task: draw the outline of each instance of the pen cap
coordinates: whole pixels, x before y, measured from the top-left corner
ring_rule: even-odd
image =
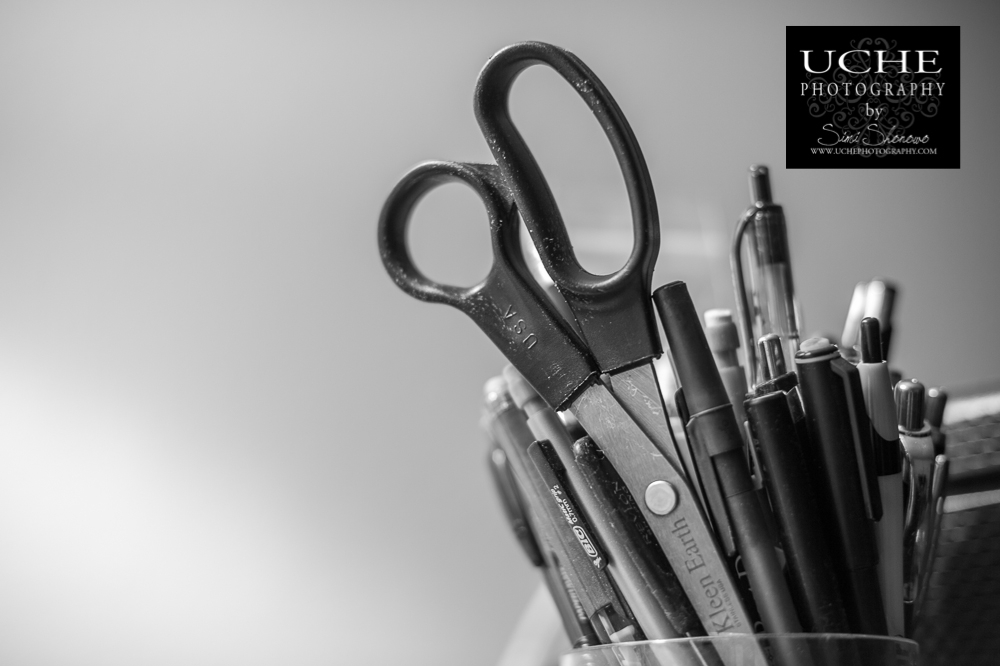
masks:
[[[902,380],[896,384],[894,393],[897,410],[897,422],[900,429],[910,432],[916,432],[924,430],[925,402],[925,388],[918,380]]]
[[[653,294],[654,303],[661,319],[674,367],[680,382],[689,411],[693,415],[729,402],[727,394],[686,284],[681,281],[675,281],[656,289]]]

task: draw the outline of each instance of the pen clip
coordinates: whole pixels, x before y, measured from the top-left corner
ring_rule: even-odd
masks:
[[[713,448],[720,438],[710,436],[714,425],[712,421],[698,418],[715,410],[710,410],[695,415],[688,420],[686,430],[688,438],[691,442],[691,449],[698,468],[709,514],[727,557],[733,557],[737,552],[733,531],[728,513],[726,501],[716,473],[712,458],[722,452]],[[727,403],[720,408],[731,408],[731,404]]]
[[[882,518],[882,505],[876,472],[870,424],[865,422],[867,418],[863,394],[857,369],[844,358],[836,358],[831,363],[831,371],[842,380],[850,424],[851,436],[861,482],[861,488],[867,517],[874,522]]]

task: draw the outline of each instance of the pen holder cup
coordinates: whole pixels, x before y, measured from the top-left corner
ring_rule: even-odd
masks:
[[[900,638],[846,634],[740,634],[611,644],[573,650],[560,658],[559,666],[918,666],[918,645],[914,641]]]

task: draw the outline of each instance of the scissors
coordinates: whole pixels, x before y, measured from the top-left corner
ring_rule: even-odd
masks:
[[[470,316],[549,405],[558,410],[570,410],[600,447],[627,486],[708,633],[753,633],[752,623],[705,514],[683,471],[651,362],[662,353],[650,297],[652,273],[659,246],[659,226],[652,183],[638,143],[617,103],[593,72],[573,54],[549,44],[528,41],[502,49],[489,60],[478,77],[474,99],[475,116],[497,163],[427,162],[412,169],[393,189],[382,210],[377,234],[385,270],[402,290],[417,299],[450,305]],[[624,267],[609,276],[595,276],[580,266],[552,194],[538,164],[510,118],[507,100],[516,76],[535,63],[550,66],[577,91],[600,122],[622,169],[632,213],[634,245]],[[485,280],[468,289],[431,281],[416,268],[407,246],[406,232],[411,213],[423,195],[441,184],[458,181],[470,186],[482,200],[489,219],[494,261]],[[560,316],[529,273],[520,245],[518,215],[522,218],[545,267],[575,317],[582,337]]]

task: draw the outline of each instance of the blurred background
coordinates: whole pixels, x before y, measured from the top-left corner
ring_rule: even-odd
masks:
[[[491,160],[471,110],[476,73],[495,50],[525,38],[550,41],[579,55],[611,89],[640,141],[656,187],[664,239],[654,284],[684,278],[700,309],[733,305],[726,250],[735,220],[749,202],[745,171],[753,162],[771,165],[775,197],[788,214],[793,269],[807,332],[840,333],[855,282],[882,275],[900,282],[893,356],[900,370],[935,386],[1000,379],[996,190],[999,9],[979,2],[699,3],[561,1],[332,3],[289,2],[3,3],[0,7],[0,627],[0,662],[11,664],[491,664],[497,659],[537,580],[505,524],[485,467],[486,446],[477,426],[483,384],[504,362],[477,328],[456,310],[417,302],[393,287],[379,262],[374,232],[382,201],[405,170],[426,159]],[[961,25],[961,170],[784,170],[784,26],[809,25]],[[512,111],[550,180],[585,266],[599,272],[617,268],[632,244],[624,186],[601,130],[572,90],[548,70],[527,71],[513,88]],[[433,192],[418,210],[411,230],[416,260],[432,278],[472,285],[490,264],[485,214],[472,192],[455,185]]]

